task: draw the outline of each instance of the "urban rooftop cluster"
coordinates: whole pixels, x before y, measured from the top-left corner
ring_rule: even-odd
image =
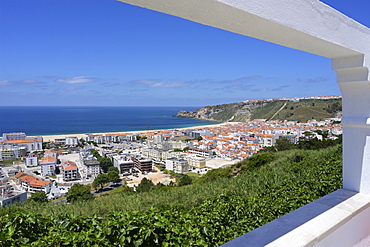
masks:
[[[143,178],[143,174],[157,183],[168,183],[172,181],[167,177],[159,177],[157,175],[150,177],[150,173],[158,168],[180,173],[194,172],[202,175],[210,169],[228,166],[253,155],[264,148],[274,146],[277,140],[285,139],[294,144],[298,143],[301,138],[335,139],[342,134],[341,121],[341,115],[321,121],[311,120],[305,122],[256,119],[252,121],[234,123],[226,123],[217,125],[183,129],[160,130],[130,133],[96,134],[86,134],[81,138],[70,136],[63,138],[58,138],[51,142],[44,143],[42,137],[27,137],[25,133],[4,133],[0,145],[0,160],[5,161],[11,159],[19,159],[20,163],[3,167],[4,174],[0,183],[2,199],[6,204],[12,203],[7,199],[14,195],[19,200],[24,200],[24,192],[32,193],[44,190],[49,199],[64,196],[74,183],[91,184],[98,175],[108,172],[104,167],[90,151],[95,150],[102,157],[109,160],[118,171],[121,177],[127,181],[128,185],[135,188]],[[47,143],[48,149],[43,149]]]

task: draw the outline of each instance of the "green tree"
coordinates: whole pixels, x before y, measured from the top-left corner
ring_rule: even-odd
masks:
[[[203,137],[201,136],[199,136],[195,139],[198,141],[204,140],[203,139]]]
[[[28,199],[29,201],[41,203],[48,202],[47,196],[45,192],[44,191],[41,191],[33,193],[29,199]]]
[[[295,144],[293,144],[286,138],[283,138],[276,140],[275,146],[271,148],[275,148],[278,151],[283,151],[288,150],[295,149],[297,148]]]
[[[102,188],[105,184],[109,183],[109,179],[107,174],[99,174],[94,180],[92,184],[92,187],[95,189],[100,188],[98,187]]]
[[[185,174],[177,174],[175,175],[179,178],[178,181],[178,186],[182,186],[191,184],[192,182],[192,178],[189,176]]]
[[[262,154],[255,155],[247,159],[247,169],[251,170],[265,165],[274,160],[274,154],[270,153],[260,153]]]
[[[116,167],[110,167],[108,170],[107,177],[108,175],[108,180],[111,182],[116,183],[119,179],[120,178],[118,168]]]
[[[148,138],[145,136],[140,136],[138,135],[136,136],[137,140],[145,140]]]
[[[125,184],[123,185],[122,186],[122,194],[125,195],[131,195],[135,193],[133,189]]]
[[[143,192],[148,192],[155,188],[155,186],[152,181],[144,177],[141,181],[136,190],[136,191],[140,193]]]
[[[86,185],[78,184],[74,184],[69,190],[66,197],[68,203],[69,202],[73,202],[90,200],[94,198],[90,191],[90,186]]]
[[[113,162],[108,158],[103,157],[94,149],[90,149],[90,151],[93,155],[100,163],[100,165],[104,172],[105,174],[108,170],[110,166],[111,167],[113,166]]]

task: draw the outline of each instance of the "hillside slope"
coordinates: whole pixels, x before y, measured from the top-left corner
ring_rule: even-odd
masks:
[[[206,106],[194,111],[181,111],[176,115],[179,117],[194,118],[205,120],[223,122],[235,122],[246,121],[256,119],[281,120],[291,120],[303,122],[306,122],[311,119],[321,120],[326,118],[335,117],[336,113],[342,111],[342,104],[341,99],[330,99],[326,100],[310,99],[304,99],[306,100],[294,101],[283,100],[267,101],[260,100],[256,101],[242,102],[230,104],[226,104],[211,106]]]
[[[341,184],[341,145],[321,150],[295,150],[261,153],[230,168],[213,170],[193,184],[182,187],[164,187],[167,189],[155,190],[150,192],[130,194],[122,193],[89,201],[72,204],[56,204],[51,203],[37,204],[27,203],[22,205],[0,208],[0,246],[144,246],[218,246],[340,188]]]

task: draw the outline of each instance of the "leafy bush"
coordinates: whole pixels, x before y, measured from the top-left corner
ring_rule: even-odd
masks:
[[[300,207],[340,188],[341,184],[341,145],[323,150],[291,150],[258,155],[251,162],[250,158],[243,166],[247,167],[250,162],[253,168],[235,177],[230,176],[232,168],[216,170],[203,182],[181,187],[169,187],[165,190],[155,190],[145,193],[127,193],[104,197],[97,200],[65,205],[45,204],[44,208],[25,204],[0,209],[0,246],[115,246],[218,246]]]

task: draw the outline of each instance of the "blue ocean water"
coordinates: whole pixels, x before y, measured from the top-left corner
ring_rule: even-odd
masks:
[[[0,106],[0,134],[10,132],[25,132],[28,136],[41,135],[52,135],[67,134],[90,133],[123,132],[128,131],[179,128],[194,126],[211,124],[216,122],[206,121],[195,119],[173,117],[179,110],[194,110],[198,107],[67,107],[63,106],[55,107],[39,106],[35,107],[15,106]]]

